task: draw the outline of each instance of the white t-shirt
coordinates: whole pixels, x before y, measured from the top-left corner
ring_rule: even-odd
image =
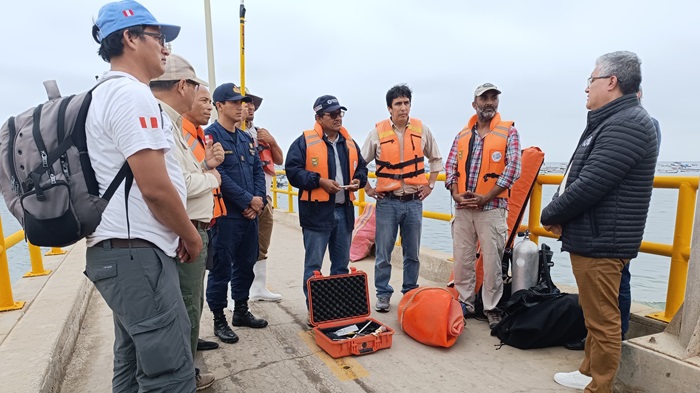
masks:
[[[175,147],[169,117],[161,113],[159,106],[149,87],[127,73],[112,71],[106,73],[102,78],[114,75],[124,76],[104,82],[93,91],[93,96],[86,120],[87,143],[89,156],[99,184],[100,194],[104,193],[127,158],[141,150],[148,149],[165,151],[166,170],[184,205],[186,201],[186,185],[180,168],[170,149]],[[120,239],[135,238],[146,240],[154,244],[169,256],[175,256],[178,243],[177,235],[157,220],[148,207],[135,180],[130,190],[128,204],[130,235],[127,231],[125,204],[124,184],[119,186],[110,201],[95,232],[87,237],[87,245],[92,246],[104,240],[114,238]]]

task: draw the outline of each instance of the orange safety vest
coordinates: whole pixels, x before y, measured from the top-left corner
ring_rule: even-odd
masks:
[[[498,179],[505,169],[506,164],[505,160],[507,147],[507,139],[510,128],[514,125],[514,121],[501,121],[500,113],[496,113],[490,124],[490,132],[484,135],[481,165],[477,177],[477,184],[475,193],[483,195],[489,192],[495,186]],[[467,185],[469,178],[469,161],[471,150],[470,142],[473,134],[472,130],[477,121],[477,117],[475,114],[459,134],[458,145],[458,179],[457,184],[459,193],[463,193],[467,191]],[[497,197],[502,198],[508,198],[510,190],[506,189],[501,192]],[[463,170],[466,175],[463,178],[460,176]]]
[[[328,152],[326,144],[323,140],[323,131],[319,123],[315,123],[313,130],[308,130],[303,133],[306,143],[306,170],[316,172],[320,174],[321,178],[329,179]],[[348,159],[348,164],[350,172],[349,179],[353,180],[359,157],[356,146],[352,138],[344,127],[341,127],[340,133],[345,137],[349,154]],[[303,193],[307,193],[309,197],[304,197],[304,200],[310,201],[325,202],[330,200],[330,194],[320,187],[310,191],[306,190],[299,190]],[[349,192],[350,200],[355,201],[354,192]],[[342,170],[342,168],[336,168],[336,170]],[[302,195],[299,196],[301,201]]]
[[[182,122],[183,135],[189,148],[200,162],[204,160],[205,156],[204,139],[204,132],[201,126],[196,126],[188,120],[183,117]],[[221,192],[219,187],[213,190],[212,190],[214,198],[214,205],[213,218],[216,219],[216,218],[227,214],[227,212]]]
[[[257,142],[257,148],[264,172],[272,176],[275,176],[275,170],[273,158],[270,145],[264,142],[255,141]]]
[[[409,118],[408,126],[404,132],[403,149],[399,146],[398,138],[389,119],[384,120],[376,124],[381,150],[380,157],[376,159],[376,172],[377,179],[376,190],[381,193],[395,190],[401,187],[401,180],[410,185],[428,185],[428,181],[425,176],[424,158],[422,144],[422,122],[415,118]],[[404,161],[401,161],[401,150],[403,150]]]

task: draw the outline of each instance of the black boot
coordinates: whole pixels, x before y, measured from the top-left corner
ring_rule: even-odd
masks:
[[[232,325],[235,326],[245,326],[253,328],[263,328],[267,326],[268,322],[263,319],[256,319],[250,312],[248,308],[247,299],[243,300],[235,300],[234,302],[235,306],[234,307]]]
[[[214,317],[214,333],[222,342],[231,344],[239,341],[238,337],[232,330],[228,323],[224,314],[223,310],[217,310],[213,311]]]

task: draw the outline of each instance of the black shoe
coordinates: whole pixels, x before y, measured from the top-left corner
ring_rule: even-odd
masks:
[[[586,338],[584,337],[583,339],[570,342],[564,344],[564,347],[569,350],[575,350],[579,351],[585,349],[585,344]]]
[[[245,326],[253,328],[263,328],[268,326],[268,322],[263,319],[258,319],[253,316],[248,310],[245,314],[237,314],[234,312],[232,321],[232,325],[240,327],[241,326]]]
[[[219,344],[215,342],[211,341],[207,341],[202,339],[198,339],[197,346],[197,351],[201,351],[212,350],[219,348]]]
[[[231,344],[239,341],[239,337],[235,334],[227,322],[222,310],[214,314],[214,333],[222,342]]]

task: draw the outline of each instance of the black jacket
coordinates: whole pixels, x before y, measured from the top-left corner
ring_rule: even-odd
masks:
[[[335,194],[332,194],[328,202],[304,201],[303,197],[310,191],[320,187],[320,173],[306,170],[306,141],[303,134],[293,142],[288,151],[285,163],[286,175],[290,184],[299,189],[298,201],[300,225],[304,228],[319,231],[329,231],[333,229],[335,202]],[[349,184],[349,180],[348,149],[345,138],[340,133],[336,145],[344,177]],[[360,179],[360,188],[364,187],[367,181],[368,170],[357,143],[355,143],[358,154],[358,163],[353,179]],[[323,139],[327,147],[328,154],[327,158],[328,162],[329,178],[335,180],[336,170],[334,150],[324,134]],[[354,207],[350,200],[348,191],[340,190],[345,193],[346,223],[349,229],[354,228]]]
[[[553,200],[542,212],[541,221],[543,225],[562,224],[562,250],[591,258],[615,258],[630,259],[637,256],[642,239],[652,191],[658,148],[656,131],[651,119],[634,94],[627,94],[589,113],[586,127],[569,164],[569,172],[565,189],[558,191]]]

